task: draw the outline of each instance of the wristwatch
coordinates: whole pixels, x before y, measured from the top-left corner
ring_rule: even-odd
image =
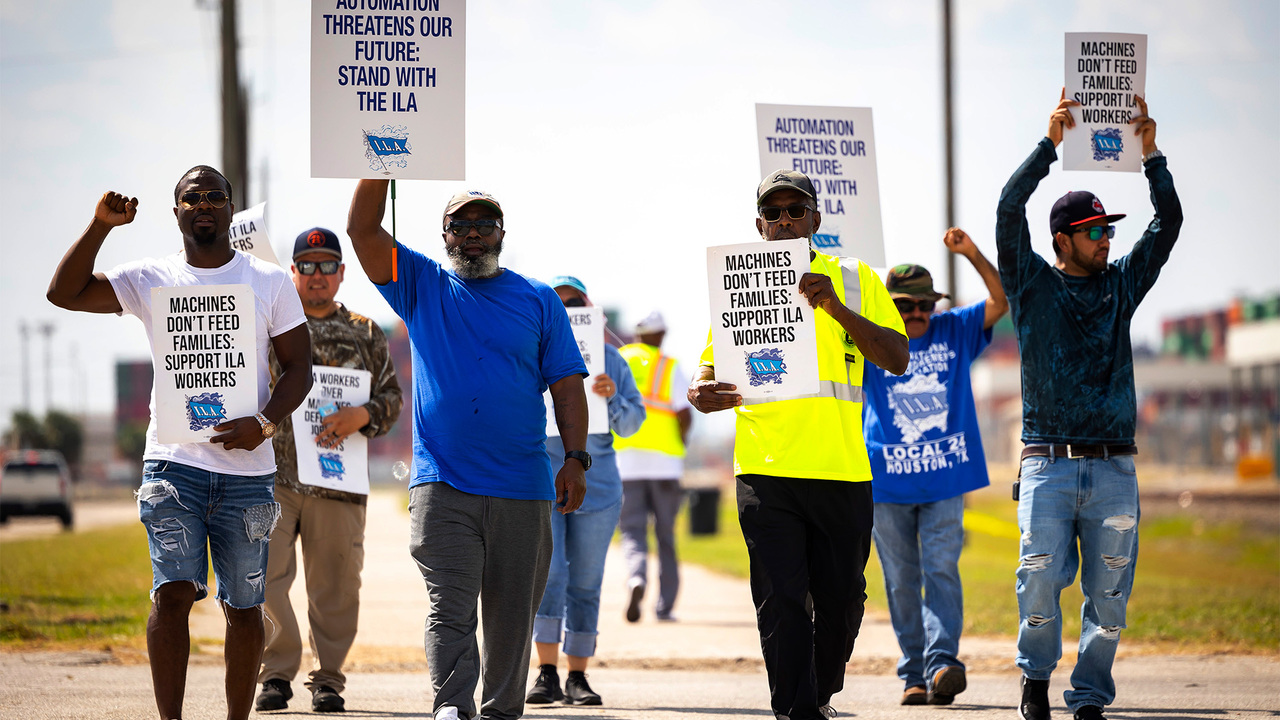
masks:
[[[1164,157],[1164,153],[1157,148],[1150,153],[1142,156],[1142,160],[1144,163],[1152,159]]]
[[[270,422],[261,412],[255,413],[254,417],[260,424],[263,437],[269,439],[275,434],[277,427],[274,423]]]
[[[589,470],[592,464],[592,458],[589,452],[577,450],[566,451],[564,459],[566,463],[571,458],[578,460],[583,466],[584,471]]]

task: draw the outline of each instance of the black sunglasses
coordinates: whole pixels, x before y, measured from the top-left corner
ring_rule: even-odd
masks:
[[[475,228],[479,235],[486,237],[493,234],[494,230],[501,227],[498,221],[493,219],[481,219],[472,221],[451,221],[447,224],[446,229],[455,236],[462,237],[466,236],[469,232],[471,228]]]
[[[779,221],[784,210],[790,219],[795,220],[802,220],[810,210],[814,209],[810,205],[804,204],[793,204],[785,207],[771,206],[763,206],[759,208],[759,213],[762,219],[770,223]]]
[[[936,305],[936,301],[932,300],[914,300],[903,298],[892,300],[900,313],[907,313],[917,309],[922,312],[927,313],[931,313],[934,309]]]
[[[295,266],[298,272],[303,275],[309,276],[314,274],[318,268],[323,275],[332,275],[336,274],[340,265],[340,261],[334,260],[321,262],[307,261],[296,262]]]
[[[203,201],[215,208],[221,208],[225,206],[230,199],[228,193],[221,190],[210,190],[206,191],[189,191],[180,195],[180,203],[184,209],[191,209],[197,206]]]

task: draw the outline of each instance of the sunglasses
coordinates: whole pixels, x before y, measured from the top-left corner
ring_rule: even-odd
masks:
[[[446,229],[455,236],[462,237],[468,235],[471,228],[475,228],[479,235],[486,237],[492,235],[495,230],[501,227],[498,221],[493,219],[482,219],[473,221],[451,221],[447,224]]]
[[[936,305],[936,301],[932,300],[920,300],[916,301],[903,298],[893,300],[893,302],[900,313],[908,313],[918,309],[920,311],[926,313],[931,313],[934,309]]]
[[[314,274],[318,268],[323,275],[333,275],[337,273],[340,265],[340,261],[334,260],[321,262],[307,261],[302,261],[295,263],[295,267],[300,274],[309,276]]]
[[[800,220],[804,218],[809,211],[814,208],[806,204],[794,204],[785,207],[769,206],[763,206],[759,208],[759,213],[761,218],[770,223],[779,221],[784,211],[791,220]]]
[[[1088,239],[1095,242],[1101,240],[1105,232],[1107,239],[1113,239],[1115,235],[1116,231],[1115,225],[1108,225],[1106,226],[1096,226],[1083,230],[1076,231],[1082,233],[1087,233]]]
[[[215,208],[221,208],[225,206],[230,199],[227,192],[220,190],[210,190],[206,191],[188,191],[180,196],[180,203],[184,209],[191,209],[199,205],[203,201]]]

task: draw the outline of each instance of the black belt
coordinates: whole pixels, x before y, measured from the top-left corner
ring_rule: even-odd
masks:
[[[1139,454],[1136,445],[1056,444],[1052,445],[1030,445],[1024,448],[1021,454],[1021,460],[1030,457],[1060,457],[1069,459],[1084,458],[1099,458],[1113,456],[1125,456]]]

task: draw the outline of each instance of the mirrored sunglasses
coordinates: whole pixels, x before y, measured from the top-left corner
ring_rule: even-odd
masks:
[[[300,274],[308,276],[313,275],[318,268],[323,275],[332,275],[336,274],[340,265],[340,261],[334,260],[321,262],[307,261],[302,261],[295,263],[295,267]]]
[[[1087,233],[1089,240],[1097,242],[1103,237],[1104,231],[1107,238],[1112,239],[1114,238],[1116,231],[1115,225],[1108,225],[1106,226],[1095,226],[1078,232]]]

